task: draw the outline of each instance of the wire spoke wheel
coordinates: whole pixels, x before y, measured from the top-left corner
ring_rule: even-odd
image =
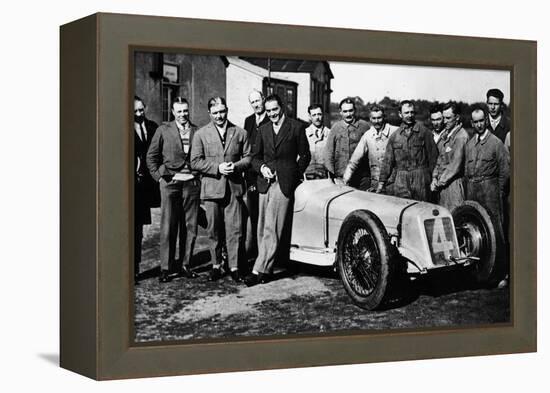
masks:
[[[344,245],[343,273],[346,277],[354,291],[361,295],[366,296],[372,293],[379,279],[380,261],[380,256],[378,248],[372,234],[365,228],[359,225],[355,225],[346,238]]]
[[[388,286],[390,268],[389,259],[389,243],[388,236],[383,225],[375,215],[362,209],[351,213],[345,219],[340,231],[338,242],[338,267],[343,284],[348,294],[359,307],[371,310],[379,306],[382,302]]]

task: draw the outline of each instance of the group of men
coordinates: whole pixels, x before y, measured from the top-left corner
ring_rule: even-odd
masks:
[[[341,119],[330,128],[325,127],[322,105],[314,104],[308,108],[310,126],[285,115],[283,103],[277,95],[264,96],[260,91],[251,91],[249,101],[254,113],[247,117],[243,129],[228,121],[228,105],[223,97],[213,97],[208,102],[209,124],[199,129],[189,120],[189,102],[179,97],[171,104],[174,120],[158,127],[144,117],[144,102],[136,96],[134,102],[136,153],[136,249],[135,278],[138,282],[143,224],[151,223],[147,205],[152,206],[147,188],[158,182],[160,190],[161,221],[160,236],[161,264],[160,283],[168,282],[176,275],[192,279],[198,276],[189,266],[197,234],[197,219],[201,203],[205,211],[207,239],[212,261],[209,279],[215,282],[227,272],[234,281],[251,286],[268,281],[276,259],[285,259],[284,242],[294,191],[303,178],[331,178],[359,189],[422,201],[435,202],[452,210],[467,199],[477,201],[489,211],[499,232],[504,235],[506,199],[509,175],[510,122],[503,114],[503,94],[498,88],[487,91],[487,110],[478,107],[471,112],[474,135],[470,136],[463,127],[456,103],[437,105],[430,109],[431,130],[417,121],[413,102],[406,100],[399,104],[400,127],[394,126],[386,121],[384,107],[377,105],[370,107],[369,122],[358,118],[354,101],[346,97],[339,105]],[[179,257],[176,261],[176,241],[179,237]],[[246,262],[254,259],[253,267]]]
[[[214,97],[208,100],[208,111],[211,122],[199,129],[189,120],[189,102],[183,98],[177,97],[172,104],[173,120],[157,128],[144,117],[145,106],[142,99],[136,96],[134,100],[135,140],[140,149],[136,149],[136,187],[135,212],[146,210],[149,198],[142,198],[148,186],[158,182],[160,190],[161,221],[160,226],[160,283],[167,283],[177,276],[193,279],[199,276],[189,267],[197,235],[199,210],[201,205],[205,212],[207,241],[213,264],[208,278],[215,282],[227,272],[235,282],[245,282],[249,287],[267,281],[278,253],[293,194],[310,162],[310,150],[303,123],[284,115],[282,99],[275,95],[265,98],[261,92],[253,91],[248,98],[255,113],[245,120],[245,130],[228,121],[228,105],[223,97]],[[136,219],[136,249],[141,248],[143,225],[151,223],[150,212],[146,219]],[[135,282],[139,281],[140,252],[135,251]],[[176,260],[176,243],[179,238],[179,258]],[[255,258],[253,266],[248,266],[247,262],[251,256]],[[148,134],[142,134],[145,127]]]

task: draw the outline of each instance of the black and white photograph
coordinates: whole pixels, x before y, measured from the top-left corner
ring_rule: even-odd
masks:
[[[544,176],[550,168],[550,116],[545,116],[550,102],[550,36],[544,3],[527,0],[519,2],[441,2],[394,0],[390,2],[251,1],[87,0],[76,2],[6,2],[0,24],[4,39],[2,112],[6,125],[3,135],[2,252],[4,279],[0,286],[4,364],[0,391],[119,392],[334,393],[404,391],[408,393],[547,392],[550,355],[548,240],[550,187]]]
[[[361,63],[313,59],[206,54],[181,51],[164,52],[153,49],[133,51],[132,128],[128,130],[134,141],[134,199],[133,302],[133,338],[135,344],[310,335],[341,332],[403,331],[436,328],[465,328],[510,324],[511,310],[510,214],[512,85],[511,70],[435,65]]]

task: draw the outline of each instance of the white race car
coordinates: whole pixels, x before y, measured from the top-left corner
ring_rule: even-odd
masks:
[[[296,190],[293,216],[290,260],[321,266],[336,266],[346,291],[357,305],[368,310],[375,309],[383,304],[397,278],[402,274],[417,275],[455,265],[469,266],[475,278],[480,282],[488,281],[496,273],[497,249],[497,236],[488,212],[477,202],[467,201],[451,213],[446,208],[433,204],[362,191],[343,185],[336,184],[332,179],[305,180]]]

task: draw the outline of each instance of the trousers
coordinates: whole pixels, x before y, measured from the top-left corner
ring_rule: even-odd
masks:
[[[458,178],[453,181],[444,188],[440,190],[438,198],[438,204],[447,208],[451,212],[457,207],[463,204],[465,197],[465,193],[462,178]]]
[[[393,195],[397,197],[405,198],[420,201],[429,201],[431,197],[430,187],[431,175],[429,168],[420,168],[408,171],[402,170],[397,170],[394,184]]]
[[[175,180],[167,182],[161,177],[160,182],[161,204],[160,241],[161,266],[161,270],[177,271],[181,269],[181,265],[188,266],[192,256],[197,235],[197,223],[198,211],[200,203],[200,186],[198,180],[192,180],[184,182]],[[178,266],[176,266],[175,256],[176,252],[176,241],[178,237],[179,232],[179,259]]]
[[[202,201],[205,209],[207,224],[206,229],[211,257],[214,266],[221,267],[222,259],[222,253],[223,235],[225,232],[225,241],[228,259],[228,265],[231,270],[238,268],[238,263],[241,258],[241,253],[243,242],[243,200],[241,196],[237,197],[230,191],[230,187],[226,187],[226,195],[221,199],[210,199]]]
[[[270,185],[270,186],[265,194],[260,194],[259,199],[258,239],[258,256],[254,265],[253,270],[259,273],[271,273],[282,237],[288,210],[291,200],[283,194],[277,181]]]
[[[488,210],[494,222],[495,229],[502,238],[504,238],[503,224],[503,217],[502,200],[498,178],[492,178],[480,181],[474,181],[468,180],[466,184],[466,199],[476,201]]]
[[[256,259],[258,252],[258,242],[257,238],[258,228],[259,206],[259,193],[255,190],[248,190],[246,194],[246,215],[245,213],[246,221],[246,235],[245,246],[247,259]]]

